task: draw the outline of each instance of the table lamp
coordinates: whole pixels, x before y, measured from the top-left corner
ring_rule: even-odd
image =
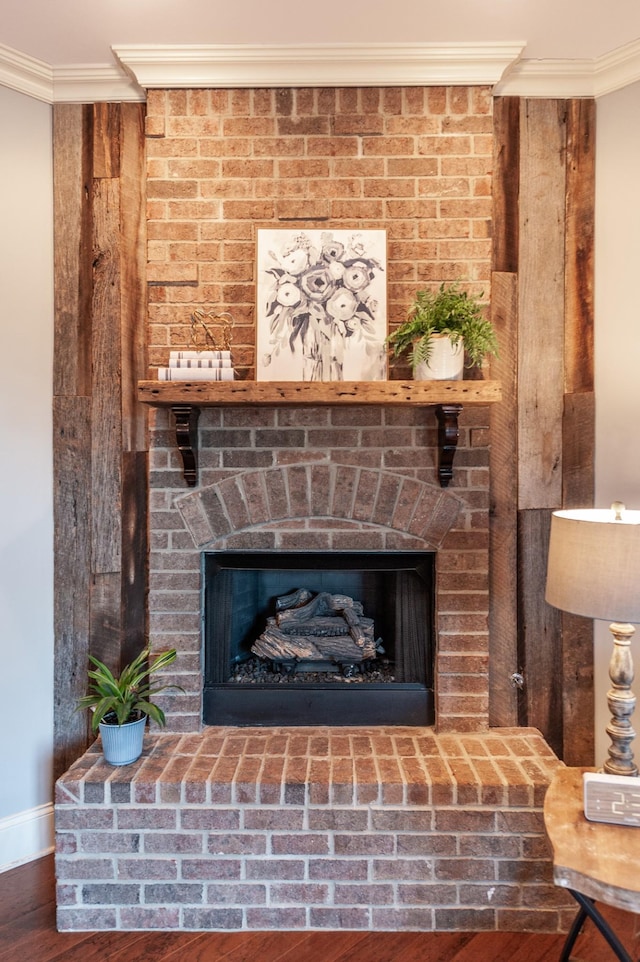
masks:
[[[609,622],[614,644],[608,671],[612,685],[606,697],[612,717],[606,730],[611,742],[603,769],[606,774],[636,776],[638,772],[631,747],[635,734],[631,722],[636,700],[631,688],[634,675],[630,644],[635,629],[631,623],[640,623],[640,511],[627,511],[621,502],[615,502],[610,509],[583,509],[559,511],[552,513],[545,598],[549,604],[564,611]]]

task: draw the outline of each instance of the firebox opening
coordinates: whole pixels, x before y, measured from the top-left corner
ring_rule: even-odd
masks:
[[[434,633],[435,553],[301,553],[219,552],[203,554],[205,668],[203,708],[203,723],[215,725],[431,725],[434,721],[433,681],[435,648]]]

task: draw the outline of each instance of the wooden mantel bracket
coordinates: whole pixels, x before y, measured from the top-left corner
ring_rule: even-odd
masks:
[[[195,487],[197,483],[198,463],[198,422],[201,408],[191,404],[172,404],[171,409],[175,418],[176,441],[183,463],[183,474],[186,484],[190,487]],[[438,476],[441,487],[447,487],[453,476],[453,463],[459,437],[458,419],[463,408],[462,404],[438,404],[435,408],[438,425],[438,443],[439,453]]]
[[[357,404],[378,405],[418,405],[435,409],[438,426],[438,477],[441,487],[447,487],[453,476],[453,463],[459,440],[458,420],[464,404],[486,404],[499,402],[502,398],[500,382],[487,380],[421,381],[335,382],[269,382],[233,381],[228,382],[184,381],[169,382],[149,380],[138,382],[139,400],[154,406],[170,407],[174,414],[177,445],[183,461],[185,482],[188,486],[195,487],[198,481],[198,421],[201,408],[252,405],[280,406]]]
[[[447,487],[453,476],[453,463],[458,443],[459,436],[458,419],[463,407],[461,404],[437,404],[436,409],[436,415],[438,422],[438,437],[439,457],[438,474],[441,487]]]
[[[183,461],[183,476],[188,486],[195,487],[197,482],[198,458],[198,437],[197,428],[200,411],[199,407],[188,404],[174,404],[171,408],[175,419],[176,437],[177,446]]]

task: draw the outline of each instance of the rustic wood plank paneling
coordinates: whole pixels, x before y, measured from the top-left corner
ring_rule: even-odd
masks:
[[[145,111],[144,104],[122,104],[121,120],[120,196],[121,200],[121,343],[123,451],[145,451],[148,446],[147,422],[148,414],[146,407],[138,402],[137,381],[146,378],[148,373],[147,347],[146,214],[145,142],[144,133]]]
[[[519,235],[518,203],[520,176],[520,98],[497,98],[494,102],[494,158],[493,181],[493,222],[495,226],[492,236],[493,245],[492,260],[494,272],[516,273],[518,269]]]
[[[566,199],[565,274],[566,303],[565,308],[565,388],[567,392],[594,391],[594,249],[595,175],[595,102],[591,100],[572,100],[567,103],[567,176]]]
[[[563,670],[561,622],[561,613],[544,602],[550,521],[550,512],[545,509],[518,512],[518,572],[520,595],[519,653],[525,680],[523,695],[524,723],[537,728],[544,734],[552,749],[562,756],[563,750]]]
[[[144,130],[145,107],[141,104],[123,104],[121,119],[120,191],[121,195],[121,313],[122,425],[122,579],[121,583],[122,629],[121,658],[123,662],[130,661],[144,646],[147,636],[146,590],[147,584],[148,408],[138,400],[137,381],[147,376],[146,191],[145,140]]]
[[[565,160],[566,127],[564,101],[529,100],[524,102],[521,114],[520,241],[519,270],[519,348],[518,371],[519,414],[518,437],[518,486],[519,508],[524,509],[559,506],[562,494],[562,425],[564,370],[564,352]]]
[[[563,507],[589,506],[593,504],[595,471],[594,322],[593,282],[594,270],[595,142],[595,101],[574,100],[567,103],[567,158],[565,268],[565,388],[563,427]],[[593,621],[562,613],[563,683],[563,758],[568,765],[594,765]]]
[[[503,401],[490,407],[491,447],[490,451],[491,503],[490,552],[490,724],[496,726],[512,726],[518,724],[518,703],[517,690],[511,682],[511,675],[519,670],[517,644],[517,418],[517,275],[495,272],[492,276],[491,300],[492,318],[499,340],[500,356],[492,362],[492,373],[502,384]]]
[[[121,590],[122,619],[121,658],[122,664],[133,659],[145,645],[147,638],[147,611],[146,600],[148,564],[147,531],[148,456],[146,452],[125,452],[123,456],[122,501],[122,567]]]
[[[93,334],[92,457],[92,569],[95,574],[121,571],[121,521],[120,517],[122,432],[121,427],[120,312],[120,201],[118,180],[103,179],[94,181],[94,280],[92,304]]]
[[[119,671],[121,659],[122,616],[121,605],[121,576],[119,571],[93,574],[89,588],[90,598],[90,653],[103,661],[113,670]]]
[[[101,178],[117,178],[120,174],[120,137],[121,105],[117,103],[98,103],[93,105],[93,165],[94,177]]]
[[[89,186],[91,182],[91,158],[90,143],[92,122],[90,108],[67,104],[55,106],[53,111],[54,203],[54,314],[54,395],[89,395],[91,391],[91,334],[90,311],[91,289],[91,207]]]
[[[594,764],[593,633],[593,621],[566,614],[561,616],[563,659],[563,760],[570,765],[582,766]],[[563,507],[592,506],[594,494],[595,402],[593,393],[566,394],[563,428]]]
[[[595,416],[595,396],[591,393],[566,394],[563,424],[563,485],[562,506],[566,508],[592,506],[594,496]]]
[[[595,764],[594,695],[593,620],[565,613],[560,613],[562,640],[562,699],[563,703],[562,722],[562,758],[568,766],[590,766]]]
[[[90,399],[81,397],[74,398],[58,397],[53,401],[54,541],[54,624],[55,646],[54,673],[54,776],[59,777],[90,743],[88,714],[75,712],[76,700],[86,693],[86,670],[88,663],[90,620],[89,604],[90,556]]]

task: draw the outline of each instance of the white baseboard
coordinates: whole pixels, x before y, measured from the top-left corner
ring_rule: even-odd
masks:
[[[53,804],[49,803],[0,819],[0,873],[48,854],[54,850],[54,813]]]

